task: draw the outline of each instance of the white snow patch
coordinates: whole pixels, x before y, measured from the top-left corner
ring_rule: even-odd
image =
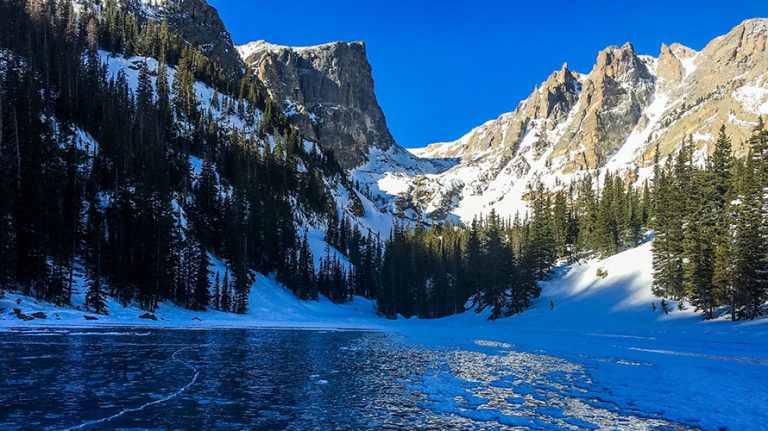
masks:
[[[732,95],[735,100],[739,102],[746,111],[757,114],[764,115],[768,114],[768,88],[754,85],[745,85],[733,92]]]
[[[199,158],[194,156],[190,156],[189,161],[190,167],[194,176],[200,176],[202,171],[203,164],[203,160]]]

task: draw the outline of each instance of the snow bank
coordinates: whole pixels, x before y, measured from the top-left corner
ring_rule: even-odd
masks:
[[[211,310],[205,311],[192,311],[164,301],[153,314],[157,320],[139,318],[147,312],[134,304],[125,307],[113,299],[107,299],[109,315],[105,316],[88,312],[83,306],[86,289],[82,278],[77,279],[74,287],[72,307],[58,307],[49,303],[15,293],[6,293],[4,298],[0,299],[0,327],[37,326],[104,326],[108,327],[127,326],[151,326],[181,328],[260,327],[320,328],[346,328],[365,329],[380,328],[383,320],[377,317],[375,302],[355,296],[351,302],[339,305],[323,297],[316,301],[300,301],[286,288],[272,277],[257,273],[249,298],[249,311],[242,315]],[[212,256],[211,284],[218,273],[221,280],[227,269],[224,263]],[[25,321],[17,318],[13,309],[19,309],[26,317],[42,311],[46,318]],[[88,321],[85,316],[97,319]]]
[[[671,312],[666,316],[659,308],[660,299],[651,293],[652,273],[652,250],[649,242],[610,257],[557,268],[551,280],[541,283],[542,294],[528,311],[493,322],[487,322],[487,312],[470,312],[435,320],[403,319],[392,321],[377,317],[373,301],[355,297],[352,302],[340,305],[323,298],[317,301],[301,301],[271,276],[258,273],[249,298],[250,311],[243,316],[215,311],[197,312],[187,310],[170,303],[163,303],[157,311],[158,321],[146,321],[137,317],[145,312],[135,306],[123,307],[111,299],[109,304],[110,316],[97,316],[98,321],[86,321],[83,316],[93,314],[81,309],[86,287],[80,278],[76,280],[72,307],[57,307],[14,293],[6,293],[6,297],[0,300],[0,326],[55,324],[131,325],[136,324],[188,327],[225,326],[229,327],[274,326],[297,326],[380,328],[408,332],[413,328],[449,327],[457,334],[468,333],[474,336],[479,331],[492,336],[499,327],[505,332],[519,329],[630,335],[673,332],[698,333],[757,331],[768,333],[768,319],[749,322],[702,321],[700,315],[691,308],[681,311],[670,301]],[[321,230],[313,229],[309,231],[311,245],[317,261],[325,254]],[[23,322],[13,316],[12,308],[20,308],[25,315],[40,311],[49,315],[48,319]],[[225,263],[211,256],[211,283],[217,272],[222,279],[227,269]],[[608,274],[603,277],[597,275],[598,269]],[[655,302],[656,311],[651,310]]]

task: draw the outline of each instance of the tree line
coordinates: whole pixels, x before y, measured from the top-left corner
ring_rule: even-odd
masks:
[[[653,248],[654,281],[652,290],[658,296],[679,301],[681,308],[688,302],[708,320],[717,317],[722,306],[733,320],[753,319],[764,313],[764,305],[768,297],[768,210],[768,133],[761,118],[747,144],[749,152],[744,159],[733,158],[731,140],[722,126],[711,156],[702,164],[694,163],[691,141],[684,142],[676,156],[668,158],[663,167],[656,161],[654,186],[653,213],[652,225],[656,233]]]

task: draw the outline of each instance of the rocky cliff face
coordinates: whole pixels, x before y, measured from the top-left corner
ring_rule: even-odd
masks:
[[[346,43],[337,42],[311,47],[298,48],[274,45],[260,40],[237,48],[241,56],[266,87],[274,100],[282,104],[291,121],[300,128],[308,139],[318,142],[322,147],[332,149],[344,167],[352,169],[367,161],[370,148],[386,151],[393,147],[395,143],[387,127],[385,118],[375,96],[371,68],[367,60],[365,45],[361,42]]]
[[[596,64],[584,81],[583,88],[571,122],[567,126],[555,146],[552,158],[561,157],[574,153],[580,153],[580,157],[569,161],[566,166],[566,170],[585,169],[593,169],[604,164],[611,155],[621,147],[642,116],[644,107],[648,105],[653,96],[655,79],[650,70],[655,67],[655,60],[637,55],[631,44],[627,43],[620,48],[614,47],[607,48],[599,53]]]
[[[735,151],[742,155],[746,150],[743,145],[760,115],[768,115],[768,19],[751,19],[740,24],[727,34],[714,39],[700,53],[681,44],[662,45],[659,57],[638,55],[630,43],[601,51],[592,70],[585,76],[564,68],[551,76],[514,110],[473,130],[455,142],[430,145],[417,154],[426,157],[460,157],[462,162],[443,173],[414,179],[407,196],[420,196],[422,215],[431,219],[459,218],[465,220],[492,209],[506,216],[526,209],[525,195],[528,185],[537,180],[555,187],[588,172],[617,171],[632,179],[646,178],[650,173],[655,147],[659,145],[662,158],[676,151],[683,139],[692,138],[701,161],[711,149],[719,128],[724,125],[734,141]]]

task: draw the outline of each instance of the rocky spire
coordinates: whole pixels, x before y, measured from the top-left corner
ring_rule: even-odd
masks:
[[[664,89],[677,84],[684,78],[684,69],[681,61],[666,44],[662,44],[657,66],[657,78],[659,78],[660,84]]]

